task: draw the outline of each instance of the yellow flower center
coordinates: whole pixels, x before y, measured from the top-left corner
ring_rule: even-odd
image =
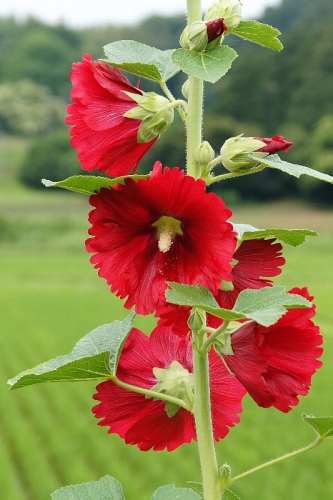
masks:
[[[181,222],[173,217],[167,216],[161,216],[156,222],[151,225],[157,228],[158,247],[161,252],[165,253],[169,251],[173,243],[174,239],[177,234],[183,234],[181,227]]]

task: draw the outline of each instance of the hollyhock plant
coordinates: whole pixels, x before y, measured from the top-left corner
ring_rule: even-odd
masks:
[[[322,337],[319,332],[319,328],[315,326],[311,319],[315,314],[315,304],[310,308],[299,308],[291,309],[273,325],[269,327],[264,327],[253,321],[248,322],[231,335],[231,343],[233,355],[224,354],[224,359],[227,365],[246,389],[259,406],[266,407],[272,406],[283,412],[289,412],[292,406],[298,405],[298,396],[307,394],[311,384],[311,379],[316,370],[321,367],[322,363],[319,359],[322,354]],[[290,293],[300,295],[309,300],[313,300],[306,288],[293,288]]]
[[[92,397],[101,403],[93,407],[93,412],[100,421],[99,425],[110,427],[109,433],[116,433],[129,444],[137,445],[139,449],[145,451],[152,448],[156,451],[166,449],[171,452],[181,445],[196,439],[195,423],[192,412],[173,403],[157,400],[121,387],[111,380],[107,380],[97,386],[97,393]],[[194,397],[192,347],[188,339],[182,339],[170,334],[167,328],[156,328],[149,337],[137,329],[133,329],[126,341],[120,359],[116,377],[123,382],[142,388],[168,394],[182,399],[192,406]],[[210,376],[211,384],[210,388],[214,437],[215,441],[225,437],[231,428],[241,420],[238,415],[242,410],[241,402],[246,391],[236,378],[230,374],[219,356],[212,349],[209,355]]]
[[[153,312],[160,300],[165,300],[166,281],[173,281],[189,284],[201,284],[216,294],[222,280],[230,281],[231,263],[236,242],[232,226],[227,220],[231,215],[231,211],[225,207],[224,202],[213,193],[207,193],[204,180],[196,180],[177,168],[164,167],[157,161],[149,178],[136,180],[129,178],[125,180],[125,184],[117,184],[111,189],[105,188],[90,197],[90,204],[94,207],[89,216],[91,238],[86,241],[87,251],[94,253],[90,260],[99,271],[99,275],[106,279],[112,291],[122,298],[128,297],[125,306],[130,309],[133,305],[138,313],[145,314]]]
[[[104,62],[93,61],[91,55],[85,53],[82,62],[73,63],[73,70],[70,74],[72,84],[71,99],[73,103],[68,105],[67,110],[69,114],[65,122],[72,126],[70,130],[71,138],[71,145],[78,150],[78,157],[83,169],[90,171],[96,169],[110,176],[120,176],[135,172],[141,159],[173,119],[173,110],[167,110],[168,100],[153,93],[145,94],[138,88],[134,87],[128,80],[117,68],[112,68]],[[160,102],[158,108],[162,112],[164,108],[166,112],[158,122],[158,129],[149,131],[149,136],[140,135],[140,126],[155,115],[137,104],[153,100]]]
[[[231,282],[224,282],[222,286],[215,297],[220,307],[232,309],[240,292],[246,288],[257,289],[267,286],[272,286],[272,281],[270,278],[278,276],[285,261],[281,254],[282,250],[282,245],[276,242],[275,238],[269,239],[255,239],[242,241],[240,245],[234,253],[232,263]],[[191,308],[179,306],[165,302],[160,302],[155,315],[159,318],[158,324],[169,326],[174,334],[181,336],[189,334],[189,328],[187,324]],[[216,328],[221,325],[222,320],[214,316],[207,314],[207,325]]]

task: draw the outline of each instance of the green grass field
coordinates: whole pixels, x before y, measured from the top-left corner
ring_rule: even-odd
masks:
[[[186,445],[174,452],[141,452],[135,447],[126,446],[118,437],[108,435],[105,428],[99,427],[91,412],[95,387],[92,383],[47,384],[9,392],[6,388],[6,380],[26,369],[61,354],[66,354],[81,337],[97,326],[124,317],[127,313],[109,292],[106,283],[97,276],[85,251],[87,198],[60,192],[47,191],[39,193],[13,187],[0,196],[0,220],[2,224],[0,243],[0,328],[1,332],[0,395],[0,497],[9,500],[46,500],[55,489],[68,484],[96,480],[108,473],[121,481],[127,500],[148,500],[159,485],[171,483],[186,487],[186,481],[200,481],[196,445]],[[317,321],[325,338],[324,366],[315,376],[310,395],[301,399],[300,405],[287,415],[273,409],[265,410],[257,407],[249,397],[245,399],[241,424],[231,430],[228,437],[217,445],[220,464],[229,463],[235,475],[271,458],[305,445],[316,438],[313,432],[301,419],[302,412],[319,416],[333,415],[333,398],[330,386],[333,375],[333,311],[332,307],[333,287],[333,213],[318,211],[293,204],[282,203],[269,206],[245,207],[235,211],[234,220],[262,227],[305,227],[322,230],[322,238],[312,238],[299,249],[285,248],[288,264],[278,282],[288,287],[308,285],[318,304]],[[333,453],[332,442],[327,442],[313,452],[259,473],[232,488],[244,500],[278,500],[282,498],[310,500],[333,497],[332,459]],[[136,324],[147,331],[154,325],[153,318],[138,318]]]

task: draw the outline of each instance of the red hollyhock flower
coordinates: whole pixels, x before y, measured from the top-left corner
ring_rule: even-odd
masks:
[[[89,220],[92,225],[88,233],[94,236],[86,241],[86,249],[96,254],[91,257],[91,262],[99,271],[99,275],[107,280],[112,292],[123,298],[128,297],[125,307],[130,308],[135,305],[137,313],[146,314],[154,311],[159,301],[165,299],[166,281],[172,281],[189,284],[201,284],[216,294],[222,279],[230,280],[231,262],[235,245],[235,240],[231,224],[226,221],[232,213],[215,194],[206,192],[204,180],[196,180],[177,168],[164,168],[157,162],[149,178],[136,181],[129,178],[125,180],[125,184],[117,184],[111,189],[104,189],[90,197],[90,204],[96,208],[89,214]]]
[[[157,451],[165,449],[172,451],[181,445],[196,439],[194,418],[192,413],[181,407],[174,408],[172,415],[167,414],[166,402],[159,400],[149,399],[144,395],[121,388],[109,380],[98,385],[94,399],[101,402],[92,409],[97,419],[102,419],[98,425],[110,427],[109,433],[118,434],[128,444],[137,445],[143,452],[152,448]],[[156,369],[163,373],[167,373],[172,364],[176,362],[180,377],[187,379],[184,388],[191,384],[191,376],[193,369],[191,343],[185,338],[181,339],[173,335],[166,329],[156,328],[149,338],[139,330],[133,329],[125,343],[118,366],[117,377],[123,382],[147,389],[154,388],[159,381],[156,377]],[[230,428],[240,421],[238,414],[242,411],[241,401],[246,392],[242,385],[229,373],[220,357],[212,349],[209,356],[211,383],[211,400],[214,437],[216,441],[226,436]],[[177,385],[179,390],[179,378]]]
[[[293,142],[286,141],[283,136],[277,135],[272,138],[260,138],[256,137],[255,139],[262,141],[267,145],[255,151],[260,152],[266,152],[270,154],[273,154],[278,152],[281,151],[287,152],[293,144]]]
[[[96,169],[111,176],[128,175],[131,171],[135,172],[141,159],[157,139],[157,136],[148,142],[138,142],[138,131],[141,124],[141,120],[124,117],[125,113],[139,105],[123,91],[141,95],[141,90],[132,86],[126,77],[116,68],[110,68],[107,64],[97,61],[92,61],[91,55],[85,54],[81,63],[73,63],[73,70],[70,74],[73,87],[71,93],[71,99],[74,103],[68,105],[67,110],[70,116],[66,118],[66,123],[74,126],[69,130],[72,137],[71,144],[79,153],[78,157],[83,169],[90,171]]]
[[[282,245],[274,239],[263,239],[247,240],[243,241],[233,256],[234,265],[231,272],[232,284],[233,289],[229,291],[220,289],[217,294],[216,299],[221,308],[232,309],[240,292],[246,288],[257,289],[272,285],[272,280],[267,278],[278,276],[281,272],[280,267],[285,264],[285,259],[281,255]],[[176,335],[183,336],[189,334],[189,329],[187,323],[189,316],[190,308],[170,304],[165,302],[159,304],[155,315],[159,318],[159,325],[169,326]],[[222,320],[214,316],[208,314],[207,317],[208,326],[215,328],[221,325]]]
[[[315,314],[315,304],[310,308],[301,308],[291,309],[271,327],[264,327],[252,321],[244,325],[230,337],[234,355],[224,355],[225,362],[259,406],[266,407],[273,406],[283,412],[289,412],[293,406],[298,405],[298,396],[307,394],[311,384],[311,377],[322,364],[318,359],[322,353],[322,337],[319,332],[319,328],[313,324],[311,319]],[[310,300],[314,299],[309,294],[307,288],[293,288],[290,292],[304,297]]]

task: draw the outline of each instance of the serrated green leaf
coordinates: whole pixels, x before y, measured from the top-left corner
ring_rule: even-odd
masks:
[[[270,155],[265,158],[259,157],[255,154],[251,154],[250,157],[256,160],[263,165],[275,169],[280,170],[293,176],[298,178],[302,175],[307,175],[320,180],[333,184],[333,176],[331,176],[304,166],[302,165],[294,164],[281,160],[278,155]]]
[[[234,229],[238,234],[239,238],[244,241],[245,240],[262,239],[271,238],[273,237],[287,244],[295,247],[305,242],[307,236],[318,236],[318,233],[314,231],[305,229],[288,229],[278,228],[258,229],[250,225],[244,224],[233,224]]]
[[[230,490],[225,490],[222,494],[222,500],[240,500],[240,497],[239,497],[234,493]]]
[[[123,500],[125,499],[121,485],[115,478],[109,476],[105,476],[98,481],[88,482],[76,485],[67,486],[60,489],[51,494],[52,500]]]
[[[251,319],[262,325],[267,327],[273,324],[285,314],[287,308],[311,307],[311,302],[299,295],[286,293],[284,286],[276,286],[274,287],[265,287],[255,290],[247,289],[242,291],[238,296],[235,304],[233,310],[243,314],[246,318]]]
[[[197,493],[190,489],[186,488],[178,488],[173,484],[169,484],[171,485],[166,485],[161,487],[156,490],[150,500],[168,500],[172,499],[177,500],[200,500],[202,497]]]
[[[100,189],[105,188],[109,188],[113,186],[117,183],[124,184],[126,179],[129,178],[133,179],[136,181],[140,179],[147,179],[150,175],[135,175],[123,176],[115,178],[110,178],[95,176],[75,175],[61,181],[51,181],[46,179],[42,179],[42,184],[47,187],[57,187],[84,194],[90,195],[100,191]]]
[[[123,40],[110,43],[104,47],[104,51],[107,58],[106,62],[111,65],[130,72],[138,76],[158,82],[165,82],[179,72],[179,68],[173,64],[171,57],[174,50],[169,50],[163,51],[153,47],[131,40]]]
[[[186,74],[194,76],[210,83],[214,83],[227,73],[230,68],[232,63],[237,56],[237,54],[234,50],[227,46],[219,46],[211,50],[201,53],[184,49],[178,49],[173,52],[172,57],[172,61]]]
[[[174,282],[166,282],[172,288],[166,291],[166,297],[169,302],[180,305],[187,306],[198,306],[198,304],[207,306],[215,308],[219,307],[218,304],[210,291],[204,287],[200,285],[191,285],[181,284]]]
[[[281,33],[279,30],[269,25],[261,23],[252,19],[247,21],[241,21],[236,28],[234,28],[230,34],[234,34],[240,37],[274,50],[280,51],[283,47],[282,43],[277,38]]]
[[[321,438],[333,439],[333,417],[315,417],[311,415],[307,416],[308,415],[302,415],[303,420],[307,422],[315,431]]]
[[[123,321],[115,321],[109,324],[103,325],[93,330],[80,340],[77,343],[70,354],[58,357],[23,372],[8,381],[10,389],[14,389],[45,382],[72,381],[82,381],[107,379],[116,372],[117,367],[121,350],[126,339],[131,330],[134,313],[130,313]]]

